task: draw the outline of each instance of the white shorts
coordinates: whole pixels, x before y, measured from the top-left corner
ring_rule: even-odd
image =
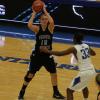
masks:
[[[88,83],[96,74],[95,70],[93,69],[89,69],[91,70],[87,70],[79,72],[79,74],[73,79],[71,84],[69,88],[75,91],[80,91],[86,87],[87,87]]]

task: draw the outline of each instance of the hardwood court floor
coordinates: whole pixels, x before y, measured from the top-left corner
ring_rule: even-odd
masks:
[[[26,64],[22,64],[18,62],[17,63],[11,62],[9,62],[10,60],[1,61],[0,59],[0,100],[17,100],[17,98],[18,94],[23,82],[23,78],[26,72],[28,65]],[[42,69],[36,74],[36,76],[31,82],[28,88],[27,89],[25,97],[25,100],[55,100],[53,99],[52,98],[52,88],[49,73],[48,74],[44,68],[40,68]],[[5,57],[11,57],[29,59],[29,56],[31,52],[32,48],[33,47],[35,42],[30,40],[26,40],[13,38],[7,37],[6,39],[6,43],[4,47],[0,47],[0,56]],[[58,80],[59,88],[62,93],[62,94],[66,95],[65,89],[66,91],[66,89],[69,85],[73,77],[78,73],[77,71],[62,69],[57,69],[58,71]],[[95,83],[93,79],[89,84],[89,88],[90,92],[89,100],[96,100],[97,89]],[[96,67],[96,68],[100,69],[99,63],[100,55],[100,48],[94,48],[97,54],[96,57],[93,57],[93,62]],[[69,47],[70,45],[67,44],[55,43],[54,42],[53,47],[56,50],[62,50]],[[64,63],[70,63],[70,56],[63,56],[65,57],[61,57],[57,58],[59,62]],[[77,92],[73,95],[75,95],[75,100],[83,100],[82,95],[82,94]]]

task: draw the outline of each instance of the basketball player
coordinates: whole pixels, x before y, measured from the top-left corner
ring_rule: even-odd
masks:
[[[96,77],[96,81],[99,91],[97,96],[97,100],[100,100],[100,74],[97,74]]]
[[[27,73],[24,78],[24,82],[19,94],[18,98],[19,100],[23,100],[26,88],[27,87],[29,83],[35,75],[37,71],[39,71],[42,66],[44,66],[48,72],[49,72],[51,76],[51,80],[53,88],[53,98],[60,99],[64,99],[64,96],[61,94],[60,93],[58,89],[57,82],[57,78],[56,65],[52,56],[49,55],[51,54],[44,53],[42,52],[41,54],[40,49],[41,46],[45,46],[50,50],[52,50],[52,40],[54,28],[54,22],[52,17],[50,16],[45,7],[45,4],[43,10],[44,13],[41,15],[40,20],[40,25],[33,25],[33,23],[36,13],[37,12],[33,11],[32,15],[28,23],[28,28],[35,33],[36,37],[36,40],[35,49],[32,53],[30,59],[31,59],[28,72]]]
[[[73,41],[74,43],[74,47],[71,47],[66,50],[62,51],[53,51],[49,50],[45,47],[41,47],[40,50],[41,48],[41,52],[46,52],[44,53],[52,54],[58,56],[62,56],[70,54],[72,54],[72,52],[77,60],[80,72],[79,73],[73,80],[69,88],[67,88],[67,100],[72,100],[74,99],[73,95],[74,91],[75,91],[79,90],[78,91],[82,90],[84,98],[84,100],[88,100],[89,92],[88,87],[87,89],[87,84],[90,79],[94,76],[95,76],[96,73],[94,69],[93,65],[91,61],[90,56],[94,56],[97,54],[86,44],[82,43],[83,37],[83,35],[82,34],[78,34],[78,33],[74,35]]]

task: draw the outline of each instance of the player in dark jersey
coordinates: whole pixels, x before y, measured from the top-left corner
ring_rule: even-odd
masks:
[[[97,74],[96,77],[96,81],[99,91],[97,96],[97,100],[100,100],[100,74]]]
[[[45,46],[50,50],[52,50],[52,41],[54,26],[54,22],[52,18],[47,11],[45,7],[44,6],[43,11],[44,13],[41,15],[40,20],[40,25],[33,25],[33,23],[36,13],[37,12],[33,11],[32,15],[28,23],[28,28],[34,32],[36,36],[36,40],[35,49],[32,53],[30,59],[31,59],[28,72],[27,73],[25,77],[24,78],[24,82],[19,94],[18,98],[19,100],[23,100],[24,98],[25,91],[27,86],[28,86],[29,83],[35,75],[36,72],[39,71],[42,66],[44,66],[49,73],[50,71],[52,85],[53,87],[53,98],[60,99],[64,99],[64,95],[63,97],[61,93],[60,95],[59,89],[58,91],[57,80],[56,65],[53,58],[50,54],[47,54],[42,52],[41,54],[40,49],[41,46]]]

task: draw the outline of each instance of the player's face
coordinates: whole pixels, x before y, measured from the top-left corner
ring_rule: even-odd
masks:
[[[42,25],[47,25],[48,23],[48,17],[46,15],[42,15],[40,19],[41,26]]]

